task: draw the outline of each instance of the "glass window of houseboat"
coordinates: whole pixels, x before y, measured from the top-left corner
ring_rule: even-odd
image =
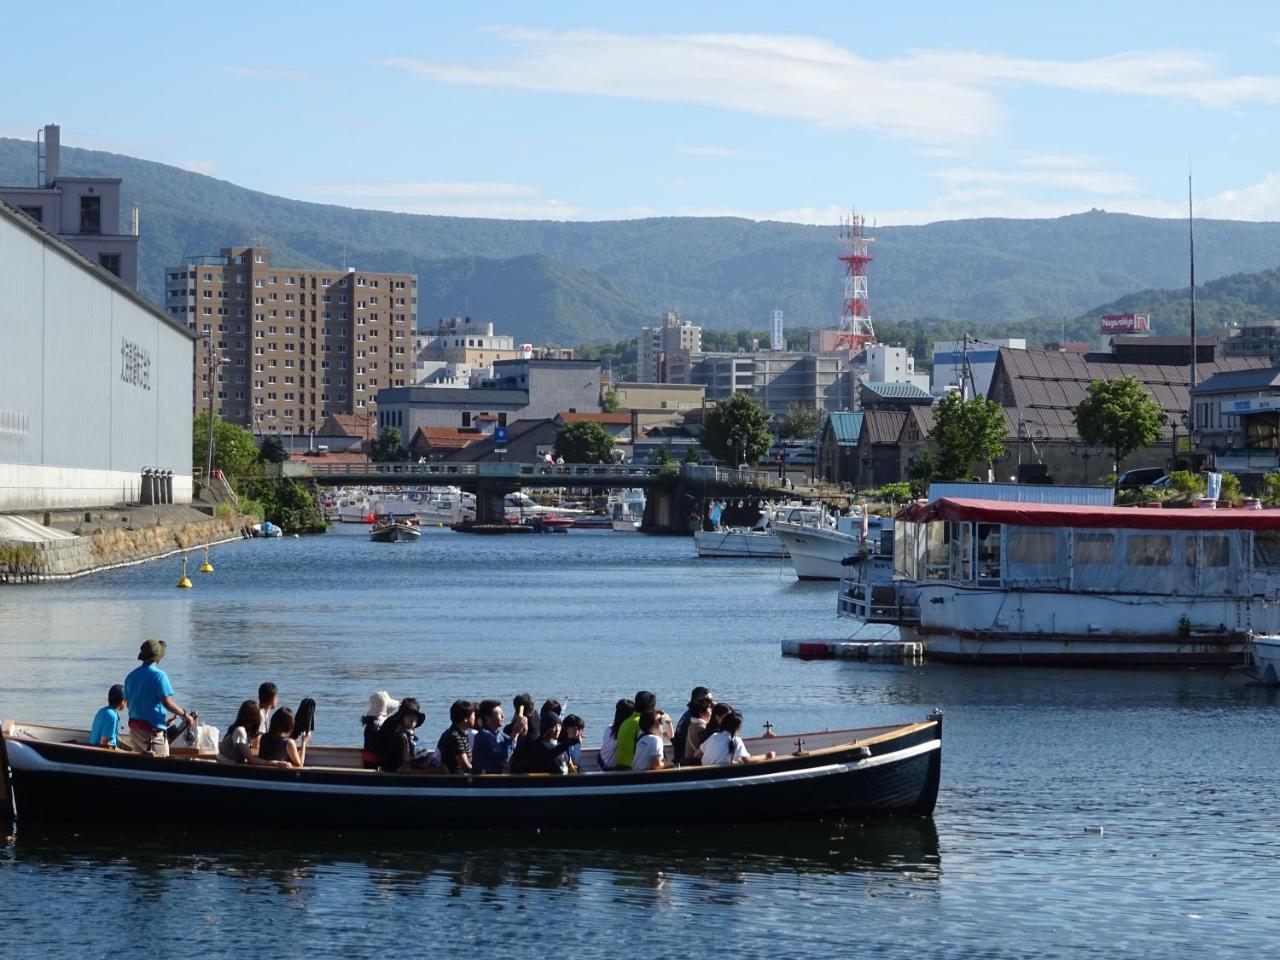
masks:
[[[967,581],[971,579],[972,538],[972,524],[968,522],[952,522],[949,534],[951,550],[951,579],[961,581]]]
[[[1076,531],[1074,537],[1073,560],[1075,564],[1100,565],[1109,565],[1113,564],[1115,538],[1113,533],[1080,532]]]
[[[1230,566],[1230,538],[1226,535],[1204,535],[1201,539],[1201,564],[1206,567],[1222,568]],[[1191,542],[1190,536],[1187,542]]]
[[[950,524],[942,522],[933,522],[925,525],[926,535],[925,569],[926,579],[945,579],[949,576]]]
[[[1057,564],[1057,537],[1053,531],[1031,530],[1013,530],[1008,535],[1008,550],[1009,562],[1017,564]]]
[[[1144,534],[1130,533],[1126,539],[1126,561],[1131,566],[1168,566],[1172,564],[1173,552],[1172,536],[1165,534]]]
[[[979,581],[998,581],[1001,575],[1001,526],[997,524],[987,524],[979,523],[976,528],[977,544],[977,576]]]
[[[1272,568],[1280,566],[1280,532],[1272,531],[1256,531],[1253,536],[1253,562],[1255,566]]]

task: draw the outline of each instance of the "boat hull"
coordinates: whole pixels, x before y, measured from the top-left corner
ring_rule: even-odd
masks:
[[[179,758],[159,759],[41,740],[7,738],[4,743],[18,824],[37,821],[173,822],[261,823],[267,821],[318,826],[397,825],[412,828],[473,828],[501,822],[504,826],[617,826],[786,819],[810,819],[882,813],[928,815],[935,807],[941,771],[941,719],[932,719],[856,745],[747,765],[564,777],[504,776],[390,775],[334,768],[285,769],[225,765]]]
[[[772,528],[790,557],[798,578],[802,580],[820,580],[839,581],[849,574],[849,569],[842,563],[846,558],[859,556],[863,546],[861,537],[818,527],[776,522]],[[864,570],[863,579],[889,579],[892,575],[892,558],[871,554],[858,561]]]
[[[1280,636],[1254,636],[1250,645],[1250,649],[1254,671],[1261,682],[1270,685],[1280,685]]]
[[[374,529],[370,533],[370,539],[374,542],[386,543],[401,542],[410,542],[417,541],[421,536],[420,529],[410,526],[397,524],[393,526]]]
[[[708,531],[698,530],[693,535],[697,557],[704,558],[770,559],[785,559],[788,554],[776,534],[760,531]]]

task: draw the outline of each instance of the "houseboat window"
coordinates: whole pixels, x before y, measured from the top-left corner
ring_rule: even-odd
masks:
[[[949,554],[949,523],[934,522],[926,524],[925,579],[946,579],[950,573]]]
[[[1230,566],[1230,541],[1227,535],[1204,535],[1201,539],[1201,564],[1205,567],[1224,568]],[[1193,567],[1196,563],[1196,538],[1194,534],[1188,534],[1184,541],[1184,562],[1187,567]]]
[[[979,523],[976,530],[977,538],[977,559],[978,567],[977,574],[979,581],[998,581],[1001,574],[1001,527],[997,524],[985,524]]]
[[[1073,561],[1077,564],[1102,565],[1109,565],[1113,564],[1114,548],[1114,533],[1097,533],[1075,532],[1074,539]]]
[[[1173,549],[1171,536],[1166,534],[1140,534],[1130,533],[1126,539],[1126,561],[1131,566],[1168,566],[1172,564]]]
[[[1010,533],[1008,539],[1008,555],[1011,563],[1022,564],[1053,564],[1057,562],[1057,538],[1053,531],[1017,530]]]
[[[1262,567],[1280,567],[1280,532],[1272,531],[1259,531],[1254,533],[1253,560],[1255,566]]]

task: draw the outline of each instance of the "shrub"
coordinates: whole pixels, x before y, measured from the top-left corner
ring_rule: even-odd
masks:
[[[1170,488],[1183,495],[1191,497],[1202,496],[1205,490],[1205,483],[1200,475],[1184,470],[1175,470],[1170,473]]]
[[[1272,472],[1263,476],[1261,484],[1261,490],[1264,501],[1270,504],[1280,502],[1280,472]]]
[[[1241,484],[1239,478],[1235,475],[1229,472],[1223,472],[1221,475],[1221,488],[1219,496],[1221,500],[1233,503],[1240,499],[1241,495]]]
[[[874,498],[881,501],[892,502],[906,501],[912,499],[912,490],[910,484],[906,482],[893,482],[884,485],[871,493]]]

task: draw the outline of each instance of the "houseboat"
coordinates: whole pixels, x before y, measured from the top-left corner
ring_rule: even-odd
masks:
[[[899,513],[893,529],[893,577],[867,580],[848,576],[840,585],[838,613],[865,622],[898,625],[903,639],[921,642],[929,659],[973,663],[1087,665],[1122,667],[1237,666],[1244,662],[1251,633],[1277,633],[1280,620],[1280,511],[1107,507],[945,498],[912,505]]]

